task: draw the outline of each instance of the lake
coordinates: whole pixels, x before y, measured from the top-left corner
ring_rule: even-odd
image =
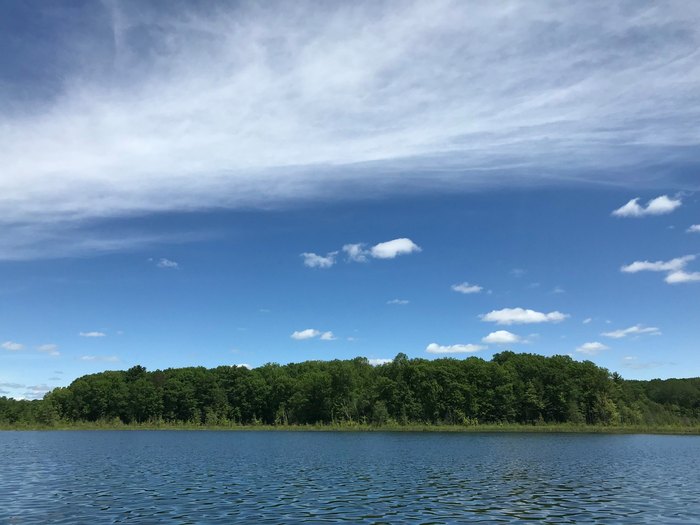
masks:
[[[595,522],[606,523],[687,523],[700,521],[700,436],[561,434],[388,433],[145,431],[65,431],[61,432],[0,432],[0,524],[192,523],[483,523],[545,520],[552,523]]]

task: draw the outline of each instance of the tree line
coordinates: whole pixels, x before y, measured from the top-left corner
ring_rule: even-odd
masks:
[[[449,358],[432,360],[412,359],[401,353],[390,363],[374,367],[363,357],[348,360],[312,361],[282,365],[272,363],[253,369],[236,366],[174,368],[150,371],[139,365],[124,371],[108,371],[79,377],[68,386],[54,389],[41,400],[27,401],[0,397],[0,423],[7,425],[85,422],[112,422],[131,423],[162,422],[204,424],[276,425],[350,423],[382,425],[387,423],[469,425],[485,423],[564,423],[606,425],[642,425],[697,424],[700,420],[700,378],[643,381],[627,380],[589,361],[579,362],[567,356],[544,356],[506,351],[494,355],[490,361],[475,357],[460,360]]]

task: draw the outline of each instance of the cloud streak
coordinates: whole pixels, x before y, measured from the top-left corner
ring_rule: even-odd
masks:
[[[499,310],[495,310],[480,316],[482,321],[491,322],[502,325],[522,324],[543,323],[549,322],[556,323],[563,321],[570,316],[557,311],[545,313],[529,309],[519,308],[506,308]]]
[[[656,174],[639,169],[652,160],[663,164],[693,153],[698,144],[695,124],[700,118],[699,8],[682,4],[627,4],[623,7],[601,1],[581,4],[486,4],[474,6],[448,1],[406,3],[398,10],[391,3],[371,2],[316,4],[233,4],[198,10],[193,6],[157,9],[130,2],[104,4],[105,14],[90,21],[95,25],[57,48],[66,52],[60,84],[44,86],[52,95],[40,104],[13,99],[4,104],[0,132],[0,220],[6,230],[60,221],[59,236],[87,220],[161,212],[256,206],[335,195],[343,187],[357,196],[428,188],[477,189],[506,183],[524,185],[581,180],[620,184],[652,183]],[[38,244],[31,244],[24,257],[44,255]],[[21,244],[22,236],[15,232],[8,240]]]
[[[486,348],[486,346],[473,344],[464,344],[442,345],[436,343],[432,343],[427,346],[425,352],[433,354],[451,354],[470,353],[474,353]]]
[[[677,284],[693,282],[700,282],[700,272],[687,272],[685,269],[688,263],[696,259],[696,255],[688,255],[676,258],[666,261],[636,261],[630,264],[620,267],[623,273],[636,273],[644,271],[659,272],[666,272],[665,282],[669,284]]]

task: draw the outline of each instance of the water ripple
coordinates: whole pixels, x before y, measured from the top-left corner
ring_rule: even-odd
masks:
[[[693,523],[700,514],[700,437],[676,436],[529,435],[372,433],[368,434],[240,432],[8,432],[0,433],[0,524],[183,523],[345,523],[368,524],[395,523],[424,524],[545,522],[550,523]]]

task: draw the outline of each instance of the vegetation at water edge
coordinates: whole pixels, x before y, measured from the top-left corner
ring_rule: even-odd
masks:
[[[565,355],[548,357],[507,351],[494,355],[490,361],[475,357],[464,359],[410,359],[400,353],[392,362],[375,367],[362,357],[350,360],[312,361],[284,365],[268,364],[251,370],[239,366],[195,367],[148,371],[139,365],[124,371],[107,371],[78,378],[67,387],[54,389],[41,400],[17,400],[0,397],[0,428],[256,428],[338,430],[384,429],[389,430],[487,430],[590,431],[602,428],[611,431],[642,431],[697,432],[700,428],[700,378],[641,381],[627,380],[589,361],[578,362]]]

